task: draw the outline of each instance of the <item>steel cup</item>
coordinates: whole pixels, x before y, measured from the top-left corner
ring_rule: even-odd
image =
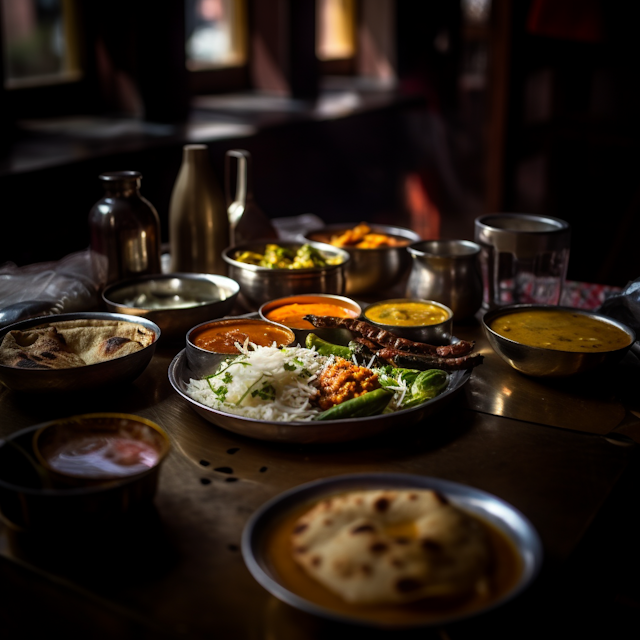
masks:
[[[478,311],[482,302],[482,283],[478,258],[480,251],[480,246],[472,242],[464,240],[430,240],[412,244],[407,249],[412,258],[412,266],[407,286],[406,295],[410,298],[418,298],[436,301],[450,308],[456,321],[470,317]]]

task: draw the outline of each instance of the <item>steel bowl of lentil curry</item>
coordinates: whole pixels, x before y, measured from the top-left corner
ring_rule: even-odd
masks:
[[[530,376],[545,378],[563,378],[588,372],[603,366],[619,362],[636,340],[635,332],[625,324],[596,312],[574,308],[546,305],[523,304],[505,306],[487,313],[483,318],[483,328],[486,336],[495,352],[506,362],[516,370]]]

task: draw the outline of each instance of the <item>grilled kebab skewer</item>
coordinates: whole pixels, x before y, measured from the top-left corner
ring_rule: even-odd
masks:
[[[303,318],[318,328],[326,328],[343,327],[348,329],[358,336],[355,340],[368,348],[374,354],[380,358],[397,366],[401,366],[417,368],[437,368],[449,370],[468,369],[481,364],[484,356],[477,354],[469,355],[474,346],[474,342],[462,341],[454,344],[442,346],[437,346],[416,342],[402,338],[390,332],[358,319],[327,316],[307,315]]]

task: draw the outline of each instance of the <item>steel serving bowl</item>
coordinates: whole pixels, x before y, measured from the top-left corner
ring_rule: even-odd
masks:
[[[407,246],[422,239],[416,232],[409,229],[394,226],[371,224],[372,233],[380,233],[392,236],[403,241],[400,247],[383,247],[371,249],[361,249],[353,247],[342,247],[350,255],[351,259],[346,269],[346,295],[360,295],[383,291],[392,287],[407,273],[411,263],[411,258],[407,251]],[[309,232],[304,237],[309,240],[329,243],[332,237],[355,227],[355,224],[337,224],[327,226],[321,229]]]
[[[237,282],[228,277],[214,274],[188,273],[171,273],[142,276],[115,283],[105,288],[102,297],[108,311],[148,318],[161,328],[163,340],[183,340],[187,331],[196,324],[227,315],[232,309],[236,301],[240,288]]]
[[[155,495],[160,468],[171,448],[168,436],[158,425],[138,416],[125,414],[86,414],[29,427],[0,440],[0,517],[14,529],[21,531],[41,531],[48,534],[64,531],[79,533],[88,529],[108,527],[121,518],[135,513],[149,504]],[[75,421],[81,425],[95,417],[125,419],[152,430],[158,436],[159,458],[156,464],[143,473],[103,482],[76,483],[72,485],[63,486],[53,480],[38,463],[34,443],[36,435],[60,423]]]
[[[222,361],[234,354],[216,352],[208,350],[196,345],[196,336],[208,328],[221,326],[232,328],[237,325],[247,323],[258,325],[270,324],[285,332],[288,337],[288,342],[280,346],[289,346],[295,343],[296,339],[293,331],[283,325],[255,317],[255,314],[242,316],[230,317],[203,323],[192,328],[186,335],[186,341],[185,356],[194,377],[201,378],[214,372]]]
[[[258,420],[220,411],[207,406],[191,398],[187,392],[187,385],[191,379],[197,379],[214,372],[223,358],[219,354],[216,362],[212,359],[210,363],[212,368],[207,371],[192,371],[184,349],[174,359],[169,367],[168,374],[170,382],[176,392],[184,398],[201,417],[219,427],[238,434],[265,441],[307,444],[339,443],[361,439],[376,435],[386,431],[404,429],[443,409],[455,396],[470,379],[471,370],[450,372],[448,387],[438,396],[418,406],[392,413],[366,417],[335,420],[300,422],[285,422]],[[453,337],[452,342],[459,341]]]
[[[85,319],[94,320],[117,320],[139,324],[154,333],[155,339],[150,345],[136,352],[107,361],[79,367],[60,369],[22,369],[0,364],[0,382],[13,391],[35,393],[76,392],[99,389],[113,385],[131,382],[143,372],[150,362],[161,334],[160,328],[151,320],[130,315],[102,312],[76,312],[28,319],[5,327],[0,332],[0,344],[6,334],[13,330],[23,330],[41,325],[54,323],[60,321]]]
[[[364,310],[364,316],[367,321],[375,326],[388,331],[393,334],[406,339],[433,345],[446,345],[450,344],[452,335],[453,319],[453,311],[445,305],[435,301],[416,298],[405,298],[403,299],[396,299],[386,300],[371,304]],[[386,304],[401,303],[407,302],[425,303],[437,307],[446,313],[446,320],[435,324],[425,325],[401,326],[382,323],[371,319],[368,315],[376,308]]]
[[[587,310],[540,304],[521,304],[500,307],[485,314],[482,322],[485,335],[495,352],[506,362],[515,369],[527,375],[543,378],[563,378],[591,371],[602,366],[619,362],[636,340],[635,332],[625,324],[606,316]],[[604,352],[572,352],[525,345],[500,335],[491,328],[491,324],[500,317],[508,313],[537,309],[561,310],[594,318],[618,327],[629,336],[629,345],[623,348]]]
[[[355,318],[361,317],[362,309],[359,304],[347,297],[327,294],[303,294],[305,295],[290,296],[270,301],[262,305],[259,310],[260,317],[266,320],[269,313],[283,306],[293,304],[334,304],[340,307],[345,308],[353,312]],[[347,345],[353,338],[352,332],[345,328],[319,328],[303,329],[291,327],[297,341],[301,346],[305,345],[306,337],[312,332],[322,339],[335,344]]]
[[[346,284],[346,271],[350,258],[349,253],[337,247],[315,241],[305,242],[259,240],[254,242],[230,247],[223,252],[223,259],[227,263],[230,277],[240,284],[240,299],[247,308],[256,311],[263,304],[273,299],[291,295],[314,293],[343,294]],[[239,252],[248,251],[263,254],[267,244],[274,244],[295,251],[305,244],[309,244],[330,258],[340,258],[342,262],[338,264],[306,269],[273,269],[240,262],[234,259]]]
[[[476,488],[443,479],[418,475],[387,473],[356,473],[331,477],[300,485],[273,498],[255,512],[244,527],[242,538],[242,553],[246,566],[257,582],[278,599],[304,612],[338,622],[356,624],[371,627],[401,628],[439,626],[491,610],[513,599],[530,585],[542,568],[543,548],[538,533],[528,519],[517,509],[498,497]],[[520,573],[508,589],[482,605],[463,610],[438,612],[431,610],[422,615],[414,608],[410,609],[413,615],[391,622],[377,616],[373,606],[371,614],[366,613],[366,608],[339,611],[301,596],[290,589],[279,575],[272,560],[268,543],[274,530],[284,519],[307,505],[310,507],[321,500],[337,494],[370,489],[400,490],[405,489],[432,490],[445,496],[454,505],[491,525],[509,540],[520,562]]]

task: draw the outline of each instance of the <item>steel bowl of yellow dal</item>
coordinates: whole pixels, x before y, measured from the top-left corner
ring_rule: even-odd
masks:
[[[533,377],[550,378],[562,378],[585,373],[609,364],[619,362],[636,340],[635,332],[625,324],[596,312],[574,308],[549,305],[522,304],[502,307],[488,312],[482,319],[484,332],[493,349],[502,359],[519,372]]]

